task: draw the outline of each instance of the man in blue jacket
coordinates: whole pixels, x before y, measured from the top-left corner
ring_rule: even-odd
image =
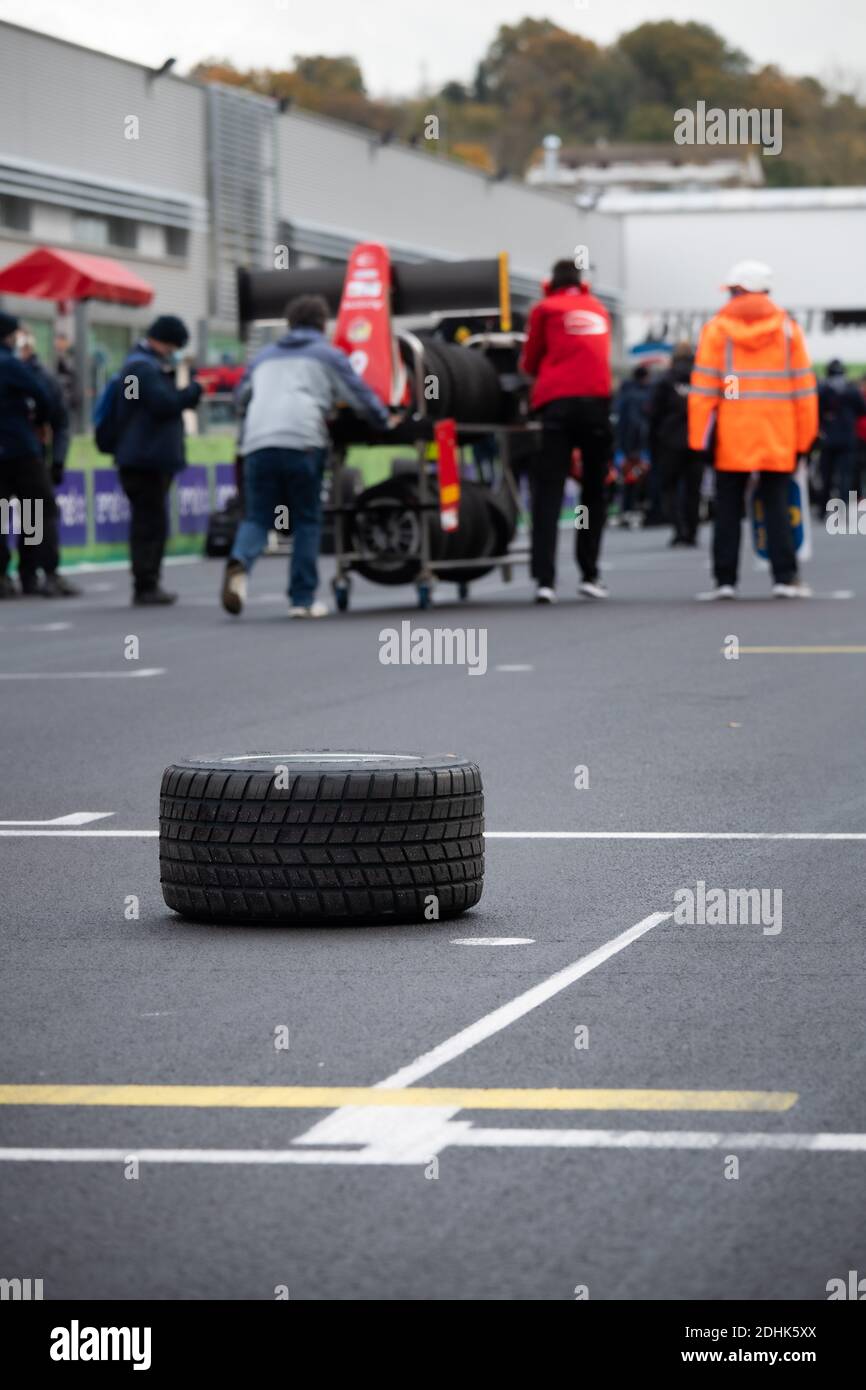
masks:
[[[321,296],[303,295],[290,302],[286,312],[290,331],[255,357],[239,390],[240,402],[248,401],[240,450],[244,456],[244,515],[224,574],[222,606],[234,616],[241,613],[246,596],[247,576],[267,542],[268,531],[274,528],[276,507],[287,506],[293,523],[293,544],[289,590],[291,618],[320,618],[328,613],[324,604],[316,601],[321,515],[321,486],[329,439],[326,419],[338,403],[345,403],[374,425],[384,429],[395,419],[349,363],[347,355],[330,344],[325,336],[329,305]]]
[[[9,531],[10,499],[14,496],[34,519],[40,533],[55,520],[57,507],[50,478],[37,433],[37,424],[49,416],[50,404],[41,381],[15,354],[15,344],[20,326],[18,318],[0,311],[0,598],[13,597],[17,591],[7,572],[11,556],[6,537]]]
[[[130,552],[134,587],[133,604],[143,606],[171,604],[177,596],[161,588],[160,574],[168,528],[166,510],[167,496],[174,476],[186,467],[182,411],[196,407],[202,389],[197,381],[179,390],[175,383],[175,369],[189,338],[185,323],[175,315],[161,315],[150,325],[144,338],[136,344],[122,368],[118,404],[115,464],[131,507]]]

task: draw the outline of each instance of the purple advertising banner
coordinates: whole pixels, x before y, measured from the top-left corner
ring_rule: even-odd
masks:
[[[87,542],[87,506],[85,473],[76,471],[64,473],[62,485],[55,491],[60,515],[60,546],[84,546]]]
[[[215,510],[222,510],[229,499],[235,496],[237,491],[235,468],[234,463],[220,463],[215,466]]]
[[[108,543],[125,542],[128,537],[130,510],[128,501],[122,489],[117,472],[113,469],[98,469],[93,472],[95,537],[96,543]]]
[[[179,474],[176,481],[178,526],[181,534],[193,534],[205,531],[210,510],[210,493],[208,470],[204,465],[191,465]]]

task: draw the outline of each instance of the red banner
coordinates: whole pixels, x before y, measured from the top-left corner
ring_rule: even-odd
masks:
[[[349,260],[333,339],[334,343],[348,354],[355,370],[387,406],[401,402],[405,388],[405,373],[396,352],[391,326],[391,267],[387,247],[377,243],[364,243],[355,247]]]

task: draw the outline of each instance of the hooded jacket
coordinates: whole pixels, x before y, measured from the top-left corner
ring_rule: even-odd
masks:
[[[763,292],[734,296],[702,330],[692,373],[688,407],[690,448],[697,450],[711,449],[715,433],[714,462],[719,471],[751,472],[756,471],[793,472],[799,454],[810,450],[818,431],[818,405],[816,383],[801,328]]]
[[[688,450],[688,406],[691,375],[695,358],[691,355],[674,358],[669,368],[659,379],[654,387],[649,412],[649,442],[651,450],[672,451]]]
[[[327,417],[340,402],[346,403],[372,424],[385,428],[389,412],[364,380],[354,371],[346,354],[328,342],[324,334],[314,328],[299,328],[290,331],[257,355],[238,389],[240,403],[248,401],[240,450],[245,455],[264,448],[290,448],[304,451],[328,446]]]
[[[521,360],[522,370],[535,379],[531,395],[531,406],[536,410],[553,400],[571,397],[611,397],[611,368],[610,319],[606,307],[591,294],[587,282],[576,286],[551,291],[531,309],[527,338]]]

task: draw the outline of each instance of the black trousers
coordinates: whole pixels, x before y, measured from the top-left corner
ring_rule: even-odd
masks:
[[[58,565],[59,517],[49,468],[43,459],[36,457],[0,460],[0,501],[7,501],[14,496],[30,507],[41,503],[42,515],[42,540],[39,545],[25,544],[23,533],[19,538],[19,569],[22,576],[32,574],[39,564],[49,573],[55,573]],[[0,576],[7,573],[11,557],[6,535],[0,532]]]
[[[737,581],[741,531],[746,489],[751,476],[749,473],[716,471],[716,503],[713,548],[714,573],[718,584],[735,585]],[[769,558],[774,581],[780,583],[790,583],[797,577],[797,563],[788,510],[788,489],[792,473],[760,472],[759,486],[764,508]]]
[[[820,509],[822,513],[826,512],[827,504],[832,497],[842,497],[847,505],[849,491],[858,489],[858,476],[856,445],[829,445],[825,444],[821,451],[819,464],[821,481]]]
[[[154,590],[159,584],[162,561],[168,532],[167,497],[172,480],[172,474],[152,469],[121,468],[119,472],[121,484],[131,506],[129,541],[131,563],[135,592],[140,593]]]
[[[673,523],[675,536],[690,543],[696,540],[699,521],[700,490],[704,467],[704,455],[686,448],[660,449],[659,464],[662,473],[664,496],[664,511]]]
[[[584,579],[591,581],[598,577],[601,539],[606,517],[605,481],[612,453],[612,433],[610,423],[610,400],[606,397],[569,397],[556,400],[541,408],[541,420],[543,428],[541,450],[531,467],[532,519],[532,576],[540,586],[554,588],[558,526],[565,484],[570,471],[573,448],[580,448],[582,457],[581,504],[587,508],[587,528],[576,528],[576,561]]]

